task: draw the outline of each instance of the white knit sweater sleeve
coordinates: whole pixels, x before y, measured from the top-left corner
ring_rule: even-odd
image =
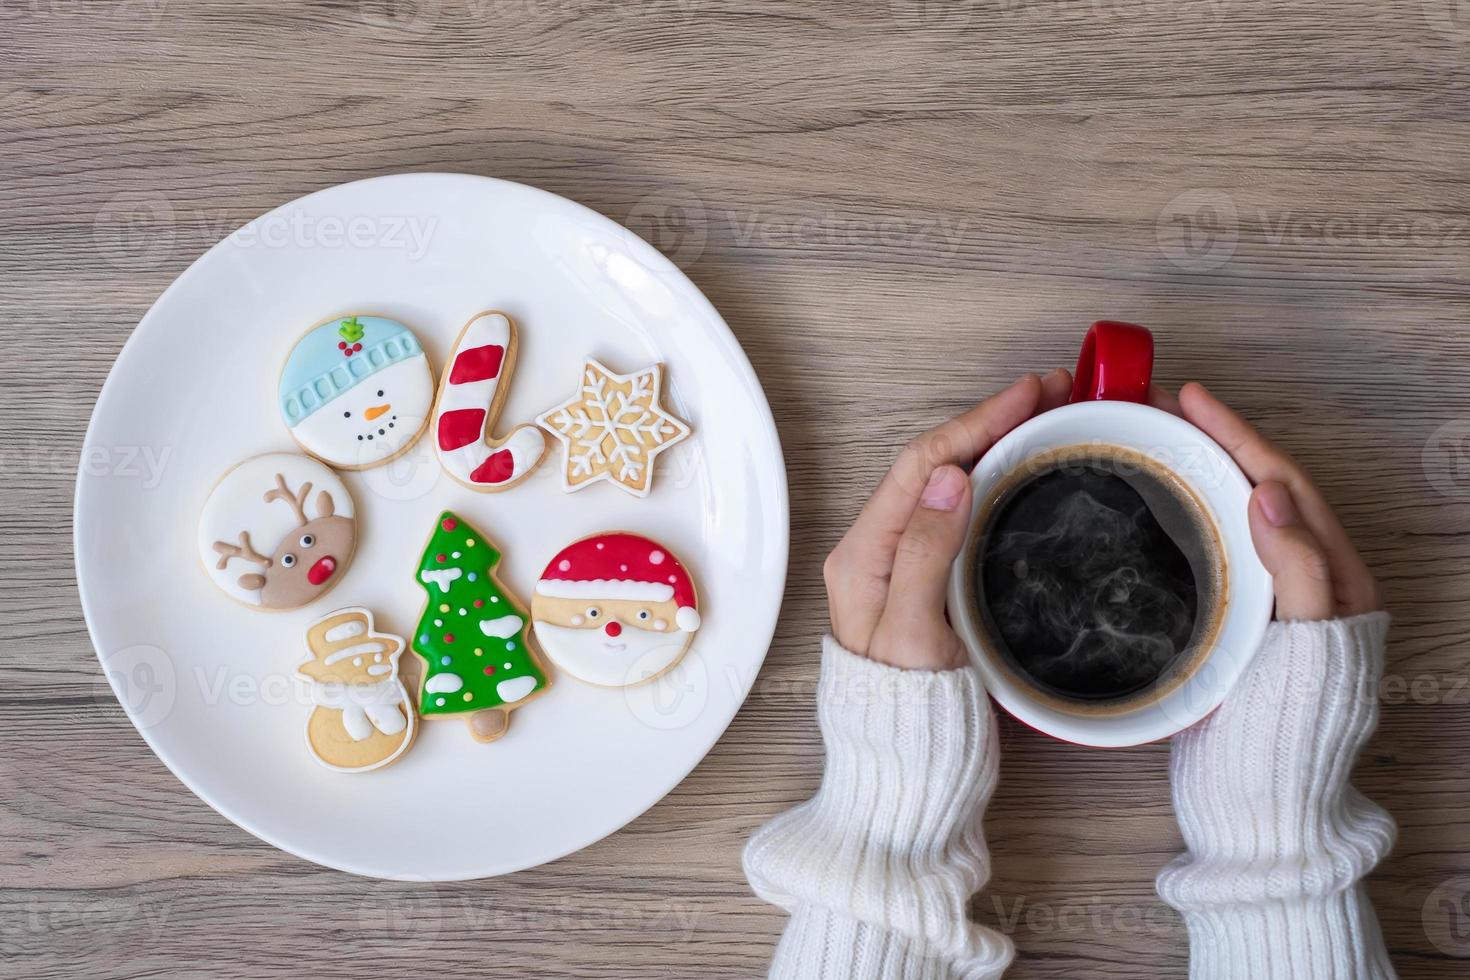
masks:
[[[1375,727],[1378,712],[1377,687],[1383,666],[1388,615],[1377,612],[1340,621],[1272,623],[1265,645],[1221,708],[1201,724],[1175,737],[1170,758],[1174,805],[1188,850],[1162,871],[1157,882],[1161,898],[1183,914],[1189,932],[1191,980],[1376,980],[1393,977],[1378,924],[1359,881],[1391,848],[1396,831],[1391,816],[1349,786],[1349,773],[1358,752]]]
[[[997,735],[989,701],[973,668],[935,672],[897,670],[854,655],[828,637],[824,649],[817,713],[828,757],[821,787],[813,799],[772,820],[753,835],[744,852],[744,870],[758,896],[787,910],[791,916],[769,971],[772,978],[812,978],[932,980],[998,978],[1014,954],[1008,938],[967,920],[967,900],[989,877],[989,858],[979,822],[998,778]]]

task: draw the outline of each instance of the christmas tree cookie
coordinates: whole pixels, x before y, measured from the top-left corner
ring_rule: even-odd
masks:
[[[493,575],[501,555],[484,535],[452,512],[442,512],[423,554],[414,578],[428,594],[425,608],[413,638],[412,649],[426,662],[419,695],[420,714],[427,720],[464,716],[473,737],[482,742],[494,741],[508,730],[509,712],[542,693],[549,685],[548,676],[527,642],[528,615],[524,607]]]

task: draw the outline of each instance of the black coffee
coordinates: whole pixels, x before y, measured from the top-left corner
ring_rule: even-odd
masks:
[[[1208,630],[1218,597],[1219,574],[1213,533],[1192,495],[1171,476],[1139,455],[1104,447],[1072,452],[1031,467],[993,502],[973,559],[982,623],[1013,667],[1042,688],[1065,699],[1088,701],[1118,700],[1152,686],[1189,659],[1203,629]]]

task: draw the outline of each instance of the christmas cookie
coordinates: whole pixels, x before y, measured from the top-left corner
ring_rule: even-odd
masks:
[[[545,455],[546,441],[541,430],[529,423],[516,427],[502,440],[490,436],[508,391],[517,351],[517,326],[506,314],[489,310],[472,318],[461,331],[445,368],[434,413],[435,444],[441,464],[452,478],[473,490],[500,491],[517,484],[537,466]]]
[[[604,479],[639,497],[648,495],[656,456],[690,435],[688,424],[664,410],[660,403],[663,365],[659,363],[632,374],[616,375],[594,358],[586,360],[578,389],[572,398],[540,415],[536,422],[557,436],[565,447],[564,484],[566,491],[575,491]]]
[[[399,758],[412,744],[417,733],[415,713],[398,674],[398,660],[404,648],[403,638],[374,630],[373,614],[363,607],[340,609],[312,623],[306,634],[307,655],[298,668],[297,677],[307,684],[313,708],[305,728],[308,751],[324,766],[341,772],[360,772],[384,767]]]
[[[380,465],[407,450],[426,428],[434,398],[434,380],[427,359],[414,333],[395,320],[366,313],[332,318],[310,329],[296,344],[286,362],[279,383],[280,411],[294,439],[310,454],[338,468],[359,469]]]
[[[629,533],[609,532],[586,537],[566,547],[550,561],[536,586],[532,609],[534,632],[541,647],[558,668],[579,679],[599,686],[622,687],[646,682],[674,666],[686,652],[700,623],[696,592],[687,570],[667,548],[645,537]]]
[[[297,608],[322,596],[343,577],[356,549],[357,531],[352,498],[338,476],[320,462],[298,454],[276,453],[250,458],[229,471],[210,493],[201,512],[197,538],[199,555],[212,581],[226,594],[247,605],[273,610]]]
[[[440,515],[414,577],[427,594],[427,603],[412,641],[412,648],[426,663],[419,696],[419,711],[426,720],[464,716],[473,737],[484,743],[503,736],[509,725],[509,713],[545,691],[550,680],[527,641],[527,614],[523,606],[493,575],[501,556],[488,539],[456,514],[447,511]]]

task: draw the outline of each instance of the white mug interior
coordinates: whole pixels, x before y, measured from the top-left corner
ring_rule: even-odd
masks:
[[[1272,615],[1274,596],[1270,577],[1258,559],[1250,535],[1247,513],[1251,485],[1229,455],[1207,435],[1179,417],[1145,405],[1116,401],[1091,401],[1068,405],[1036,416],[1003,437],[980,459],[973,472],[972,527],[985,501],[1009,474],[1037,455],[1066,447],[1095,445],[1118,446],[1141,453],[1171,471],[1192,490],[1216,527],[1224,565],[1223,607],[1212,645],[1183,682],[1130,710],[1113,714],[1067,710],[993,662],[982,641],[967,583],[971,549],[966,548],[955,561],[950,577],[948,610],[952,625],[964,642],[991,695],[1008,713],[1039,731],[1070,742],[1105,747],[1134,746],[1168,737],[1202,720],[1220,704],[1258,650]]]

